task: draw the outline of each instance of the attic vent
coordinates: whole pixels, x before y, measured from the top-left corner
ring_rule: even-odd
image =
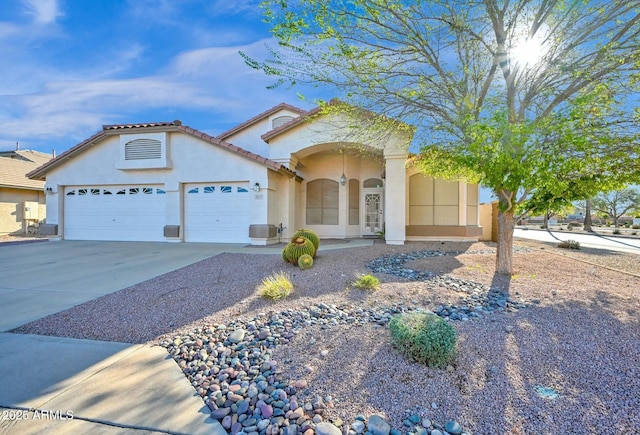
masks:
[[[293,118],[292,116],[279,116],[281,117],[274,118],[272,122],[272,128],[275,129],[288,122],[294,119]]]
[[[161,141],[153,139],[136,139],[125,143],[125,160],[135,160],[158,159],[162,158],[162,146]]]

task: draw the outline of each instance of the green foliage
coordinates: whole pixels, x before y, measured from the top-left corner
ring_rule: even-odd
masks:
[[[288,297],[293,292],[294,288],[289,276],[286,272],[281,272],[270,275],[264,278],[261,283],[257,286],[256,290],[262,297],[273,300],[277,300]]]
[[[423,312],[410,312],[393,317],[389,325],[393,344],[399,351],[412,360],[429,366],[443,368],[454,360],[456,356],[456,341],[457,335],[455,329],[448,323],[435,314]]]
[[[379,290],[380,281],[378,278],[370,274],[356,274],[356,280],[351,284],[356,288],[363,290]]]
[[[638,190],[631,188],[626,188],[605,192],[600,192],[592,201],[592,208],[606,217],[612,218],[615,226],[617,227],[618,219],[629,212],[640,206],[640,193]]]
[[[295,232],[291,240],[293,240],[299,237],[304,237],[310,240],[313,244],[315,248],[316,253],[318,249],[320,244],[320,240],[317,234],[313,231],[309,229],[300,229]]]
[[[307,254],[314,258],[315,252],[315,246],[310,240],[305,237],[300,236],[293,239],[285,248],[285,253],[284,255],[291,264],[297,265],[298,261],[301,256]]]
[[[580,248],[580,244],[578,241],[572,240],[566,240],[559,243],[557,244],[558,248],[569,249],[579,250]]]
[[[297,263],[301,270],[306,270],[313,266],[314,261],[312,256],[307,254],[302,254],[299,258]]]
[[[421,170],[435,176],[476,182],[491,189],[499,199],[500,212],[513,216],[533,210],[555,210],[574,200],[594,196],[597,191],[613,189],[640,177],[640,112],[635,101],[640,84],[638,65],[640,54],[640,13],[635,2],[630,6],[623,2],[572,2],[488,1],[460,3],[456,0],[428,1],[380,0],[310,0],[298,1],[263,0],[264,17],[279,45],[263,63],[243,56],[249,65],[277,78],[279,84],[309,83],[343,96],[345,115],[357,115],[351,125],[357,132],[364,124],[378,135],[381,129],[394,129],[413,137],[413,147],[421,150],[414,160]],[[520,44],[540,40],[540,56],[529,61],[514,56]],[[512,233],[510,218],[503,221],[506,228],[498,233],[504,247]],[[379,113],[373,117],[354,112],[353,106]]]

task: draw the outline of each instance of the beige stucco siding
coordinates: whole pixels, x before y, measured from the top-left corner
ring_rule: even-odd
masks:
[[[24,234],[26,231],[26,225],[24,213],[24,201],[38,203],[38,209],[36,212],[37,219],[40,221],[46,218],[46,209],[44,192],[32,190],[9,188],[0,188],[0,235],[13,234]]]

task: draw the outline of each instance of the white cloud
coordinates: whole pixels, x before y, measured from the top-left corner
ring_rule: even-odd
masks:
[[[58,0],[24,0],[24,5],[28,14],[32,16],[35,23],[38,24],[47,24],[54,23],[58,17],[63,15],[59,5]]]
[[[17,139],[27,147],[36,143],[35,148],[45,151],[55,148],[61,152],[93,134],[104,124],[118,123],[168,121],[178,119],[195,128],[215,134],[227,129],[214,126],[225,122],[228,127],[245,120],[282,101],[297,104],[294,91],[270,91],[265,88],[275,80],[248,67],[238,53],[240,50],[259,58],[267,39],[247,45],[232,47],[216,47],[186,51],[170,60],[165,67],[153,74],[134,78],[113,79],[118,69],[114,64],[135,58],[141,47],[133,47],[130,52],[122,52],[120,58],[106,57],[104,63],[93,65],[90,70],[76,71],[73,75],[54,71],[33,77],[28,90],[0,99],[0,150],[13,147]],[[189,119],[189,115],[198,116],[200,123]],[[37,69],[32,63],[29,68]]]

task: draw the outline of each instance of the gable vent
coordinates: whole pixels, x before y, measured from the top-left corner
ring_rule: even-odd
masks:
[[[273,118],[272,124],[272,128],[275,129],[288,122],[294,119],[293,118],[292,116],[281,116],[274,119]]]
[[[135,139],[125,144],[125,160],[135,160],[158,159],[162,158],[162,146],[161,141],[152,139]]]

